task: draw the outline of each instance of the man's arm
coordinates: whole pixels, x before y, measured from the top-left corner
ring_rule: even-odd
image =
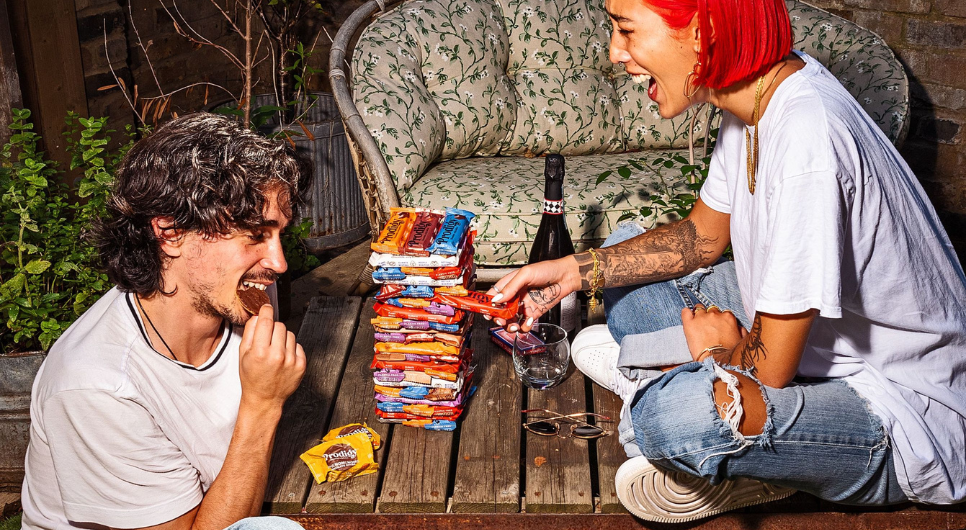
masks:
[[[730,215],[718,212],[708,207],[699,198],[688,218],[659,227],[629,240],[597,250],[605,285],[611,287],[640,284],[677,278],[716,261],[730,242]],[[593,278],[593,257],[588,253],[576,254],[581,290],[589,289]]]
[[[294,334],[288,332],[283,324],[274,322],[272,306],[264,305],[256,320],[252,318],[246,325],[240,348],[239,368],[242,385],[242,397],[234,430],[224,463],[217,477],[198,506],[174,520],[147,528],[162,530],[221,530],[243,518],[259,515],[262,507],[276,430],[285,400],[297,387],[305,368],[305,357],[301,347],[296,343]]]

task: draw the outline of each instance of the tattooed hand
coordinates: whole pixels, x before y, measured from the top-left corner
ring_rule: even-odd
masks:
[[[494,301],[508,300],[520,296],[523,317],[523,322],[507,322],[500,319],[495,320],[497,324],[506,327],[508,331],[529,331],[534,321],[549,310],[567,295],[579,288],[580,282],[577,263],[573,256],[531,264],[512,272],[498,281],[487,293],[495,296]]]
[[[693,312],[687,308],[682,310],[681,315],[685,336],[693,359],[697,361],[702,359],[707,353],[701,353],[708,347],[719,345],[725,350],[716,352],[730,357],[731,353],[747,333],[740,325],[732,313],[713,307],[709,311],[703,304],[697,304]],[[731,364],[727,362],[723,364]]]

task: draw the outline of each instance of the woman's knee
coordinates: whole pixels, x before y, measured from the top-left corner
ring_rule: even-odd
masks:
[[[718,370],[710,363],[689,363],[669,372],[644,390],[631,408],[636,437],[642,453],[650,459],[671,459],[699,448],[731,443],[743,444],[740,437],[762,435],[767,417],[767,407],[759,384],[753,379],[739,372]]]

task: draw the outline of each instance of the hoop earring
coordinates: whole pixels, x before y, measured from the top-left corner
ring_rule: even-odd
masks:
[[[687,76],[685,80],[684,91],[684,95],[690,100],[696,93],[700,87],[694,83],[698,70],[700,70],[702,64],[699,59],[694,65],[691,71]]]

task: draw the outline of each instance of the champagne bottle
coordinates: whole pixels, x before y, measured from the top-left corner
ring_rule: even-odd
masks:
[[[562,187],[564,179],[564,157],[558,154],[551,154],[546,157],[545,170],[545,192],[544,209],[539,227],[535,236],[529,257],[528,263],[533,263],[561,258],[576,253],[564,219],[564,209]],[[575,329],[579,314],[576,293],[570,293],[538,320],[558,325],[570,333]],[[561,287],[557,286],[557,294]]]

